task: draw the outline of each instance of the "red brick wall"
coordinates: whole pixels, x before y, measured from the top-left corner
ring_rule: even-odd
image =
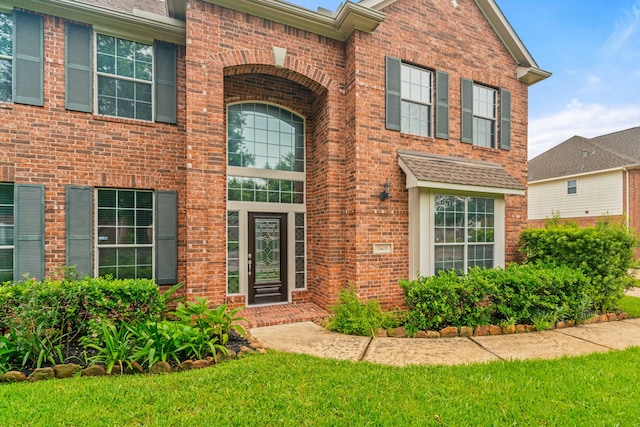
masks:
[[[348,46],[355,54],[355,137],[352,157],[357,200],[347,208],[353,211],[356,225],[355,248],[352,254],[357,273],[356,281],[362,295],[381,295],[385,305],[399,304],[403,299],[396,280],[409,275],[407,260],[408,194],[404,189],[406,179],[397,165],[397,148],[484,160],[501,163],[510,174],[526,185],[527,131],[527,86],[517,80],[514,61],[472,0],[458,1],[459,7],[455,10],[449,1],[401,0],[384,9],[387,18],[373,34],[354,33]],[[390,55],[415,64],[449,73],[450,132],[448,140],[402,135],[384,128],[385,55]],[[508,151],[476,147],[460,142],[460,78],[473,79],[479,83],[509,90],[512,95],[512,149]],[[506,196],[506,257],[509,262],[517,257],[517,237],[527,217],[525,196]],[[379,241],[394,243],[394,256],[372,255],[372,244]],[[387,176],[391,183],[391,198],[383,203],[377,197]]]
[[[457,10],[447,1],[423,0],[400,0],[383,10],[387,18],[372,35],[355,31],[347,41],[342,42],[197,0],[187,2],[187,48],[179,48],[179,125],[152,124],[64,111],[64,20],[45,18],[45,107],[3,105],[0,109],[5,125],[0,132],[0,170],[5,181],[46,183],[46,240],[47,274],[64,264],[64,184],[179,190],[179,279],[187,281],[187,294],[207,296],[215,303],[226,301],[226,136],[225,107],[228,102],[253,99],[277,103],[307,117],[307,193],[308,291],[295,291],[295,300],[311,300],[324,307],[335,302],[337,289],[353,283],[363,298],[378,297],[387,308],[403,304],[397,281],[408,276],[408,202],[404,176],[397,163],[398,148],[501,162],[510,174],[526,184],[527,87],[516,79],[516,64],[472,0],[459,0]],[[385,54],[450,74],[450,138],[446,140],[409,136],[385,129]],[[477,148],[460,142],[460,77],[512,92],[512,151]],[[506,196],[507,261],[515,258],[517,237],[527,217],[525,196]],[[284,67],[273,67],[272,46],[288,49]],[[372,255],[373,243],[394,243],[393,255]],[[387,177],[391,183],[391,198],[383,202],[377,198]]]
[[[5,182],[45,184],[45,275],[52,276],[65,264],[65,185],[163,190],[177,190],[179,195],[179,259],[184,260],[185,242],[184,236],[185,142],[184,90],[185,78],[184,47],[178,48],[178,125],[172,125],[98,116],[93,114],[65,111],[64,20],[50,16],[44,16],[44,107],[15,104],[0,104],[0,180]],[[179,264],[179,280],[185,280],[184,261]]]

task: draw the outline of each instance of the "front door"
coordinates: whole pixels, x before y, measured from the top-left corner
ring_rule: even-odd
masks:
[[[288,301],[287,274],[287,213],[253,213],[249,212],[248,217],[249,221],[248,246],[249,304],[259,304],[283,302]]]

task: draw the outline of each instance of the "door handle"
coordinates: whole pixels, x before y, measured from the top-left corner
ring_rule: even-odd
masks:
[[[248,275],[251,276],[252,274],[252,255],[250,252],[248,255]]]

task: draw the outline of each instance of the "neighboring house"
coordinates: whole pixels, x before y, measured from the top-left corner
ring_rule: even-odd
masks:
[[[526,221],[527,107],[529,86],[551,75],[540,69],[493,0],[370,0],[343,3],[336,12],[312,11],[277,0],[0,0],[0,117],[0,280],[55,274],[61,266],[74,265],[82,274],[155,278],[160,285],[184,282],[188,296],[204,295],[215,303],[258,304],[312,302],[324,308],[336,301],[337,290],[352,283],[363,298],[377,298],[389,308],[403,303],[398,280],[452,268],[464,270],[471,266],[500,266],[517,257],[517,238]]]
[[[582,225],[593,225],[601,218],[605,216],[620,220],[624,218],[632,228],[640,231],[640,126],[630,129],[601,136],[591,139],[575,136],[541,154],[529,162],[528,205],[529,223],[537,227],[542,226],[547,218],[557,217],[573,220]]]

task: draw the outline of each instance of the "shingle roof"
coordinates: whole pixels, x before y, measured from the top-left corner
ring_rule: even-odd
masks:
[[[442,156],[402,150],[398,150],[398,156],[418,181],[464,185],[483,187],[522,190],[526,189],[519,181],[507,173],[501,165],[489,162],[472,160],[456,157]]]
[[[566,176],[588,173],[604,170],[640,164],[640,126],[590,139],[578,136],[573,137],[552,148],[529,161],[528,182]]]
[[[81,2],[99,6],[109,9],[111,9],[129,13],[133,13],[133,10],[136,9],[164,16],[167,16],[165,1],[163,0],[81,0]]]

